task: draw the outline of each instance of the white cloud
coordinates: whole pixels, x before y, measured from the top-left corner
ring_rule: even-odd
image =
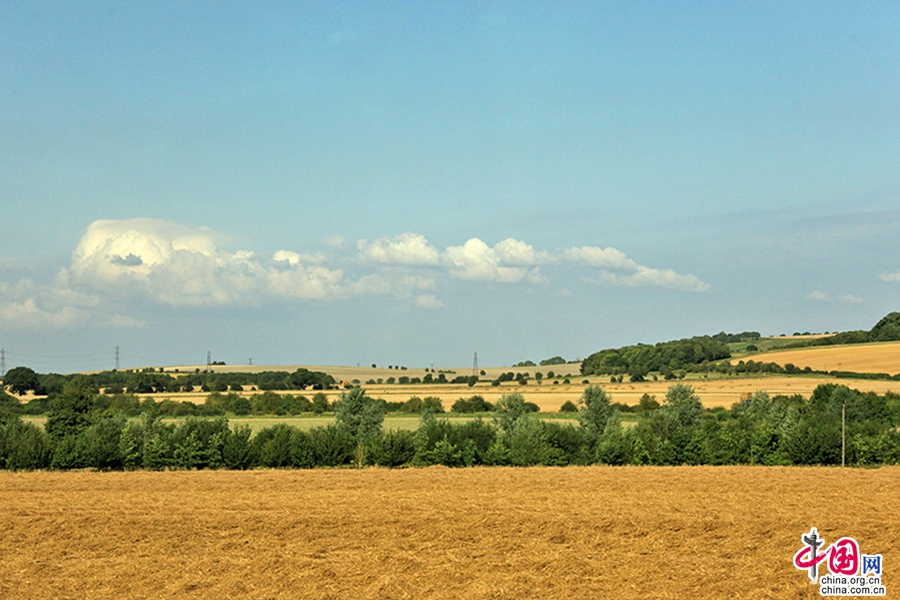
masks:
[[[660,269],[643,266],[626,256],[623,252],[611,247],[604,248],[588,246],[577,248],[570,248],[563,251],[563,256],[573,262],[589,265],[600,269],[599,276],[601,281],[632,287],[661,287],[691,292],[706,292],[711,287],[692,274],[682,275],[670,269]]]
[[[436,265],[439,260],[439,253],[436,248],[430,245],[425,237],[421,235],[407,232],[396,236],[382,237],[370,243],[366,240],[359,240],[357,246],[362,259],[385,264],[404,265]]]
[[[600,271],[600,278],[604,281],[618,285],[633,287],[661,287],[691,292],[706,292],[711,286],[699,280],[695,275],[681,275],[671,270],[662,270],[640,266],[639,265],[637,271],[630,274],[623,274],[606,271]]]
[[[82,325],[90,320],[91,310],[101,304],[102,300],[99,296],[81,293],[68,287],[68,277],[64,268],[51,284],[43,287],[36,285],[31,279],[23,279],[12,285],[0,283],[0,329],[44,330],[49,329],[62,329]]]
[[[830,297],[826,294],[819,291],[814,291],[806,295],[806,299],[811,301],[820,302],[829,302],[831,301]]]
[[[192,228],[176,223],[154,219],[131,219],[120,221],[97,221],[89,226],[73,255],[71,272],[78,281],[108,292],[144,294],[159,303],[173,305],[207,305],[252,304],[269,297],[325,299],[342,295],[343,272],[315,265],[324,261],[324,255],[310,255],[287,251],[276,252],[273,256],[274,265],[266,266],[250,251],[227,252],[217,246],[217,235],[205,228]]]
[[[880,277],[883,281],[890,282],[900,282],[900,271],[895,273],[883,273]]]
[[[838,299],[841,303],[850,304],[855,304],[864,303],[863,299],[850,294],[840,295]]]
[[[259,293],[264,297],[315,300],[327,300],[345,295],[343,270],[333,270],[319,266],[308,266],[298,265],[287,269],[268,269],[264,271],[265,284],[259,287]]]
[[[456,280],[549,286],[550,280],[543,271],[564,260],[599,270],[599,281],[633,287],[655,286],[702,293],[710,287],[694,275],[642,266],[615,248],[586,246],[551,252],[540,250],[521,240],[507,237],[492,247],[477,237],[439,252],[423,235],[410,232],[357,242],[357,257],[342,252],[343,238],[330,238],[333,251],[309,253],[281,249],[267,258],[249,250],[228,251],[220,247],[225,238],[208,229],[163,220],[142,219],[100,220],[90,224],[74,251],[70,266],[61,268],[53,281],[42,286],[24,278],[14,285],[0,283],[0,327],[33,329],[73,327],[86,324],[108,327],[137,328],[149,326],[123,307],[138,306],[134,300],[172,306],[255,305],[273,302],[324,301],[370,295],[392,296],[422,308],[433,309],[444,306],[432,290]],[[858,298],[842,295],[841,302],[861,302]],[[572,295],[565,287],[557,293],[563,297]]]
[[[312,254],[303,254],[290,251],[281,250],[274,253],[273,260],[277,262],[286,262],[292,266],[297,266],[303,264],[322,264],[326,259],[325,255],[320,252]]]
[[[34,299],[27,299],[22,302],[14,302],[0,303],[0,328],[7,330],[33,330],[62,329],[76,326],[85,322],[87,318],[83,312],[73,307],[63,307],[57,310],[48,310],[40,307]]]
[[[415,300],[417,305],[423,308],[430,309],[437,309],[443,307],[444,303],[431,294],[423,294],[417,296]]]
[[[585,246],[578,248],[570,248],[563,251],[563,256],[571,261],[586,264],[590,266],[606,269],[636,270],[639,266],[636,262],[630,259],[622,252],[612,247],[604,248]]]
[[[491,248],[481,240],[477,238],[471,238],[463,246],[449,246],[442,255],[444,262],[451,267],[451,274],[462,279],[471,280],[485,280],[509,283],[516,283],[522,281],[529,273],[529,269],[519,266],[506,266],[502,264],[502,258],[496,248]],[[516,240],[504,240],[502,254],[507,255],[517,249],[514,245],[509,243]]]
[[[510,265],[527,266],[546,263],[555,260],[547,251],[535,252],[534,248],[530,245],[526,243],[512,238],[509,238],[498,243],[493,247],[497,258],[500,262]]]

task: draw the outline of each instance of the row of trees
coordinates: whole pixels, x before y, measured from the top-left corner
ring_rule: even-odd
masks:
[[[343,393],[334,405],[335,424],[305,430],[285,424],[265,428],[254,436],[247,426],[231,428],[224,417],[205,419],[193,417],[167,424],[150,412],[131,419],[120,413],[111,415],[95,409],[96,390],[88,378],[74,378],[54,401],[44,429],[23,421],[16,415],[0,409],[0,466],[8,469],[71,468],[124,469],[293,467],[299,468],[376,465],[389,467],[440,464],[457,467],[478,465],[695,464],[841,464],[842,410],[846,413],[847,459],[851,465],[900,463],[900,435],[896,426],[900,412],[900,395],[863,393],[833,384],[820,385],[809,399],[756,393],[750,400],[726,409],[704,410],[692,387],[680,383],[671,387],[661,405],[645,396],[635,426],[623,426],[608,394],[599,385],[586,387],[577,407],[577,425],[541,420],[518,393],[505,394],[493,407],[492,418],[459,423],[437,418],[432,410],[423,410],[417,431],[384,430],[384,404],[357,387]],[[465,402],[479,403],[476,396]]]
[[[102,416],[122,415],[128,418],[144,415],[159,416],[164,418],[193,416],[212,417],[230,414],[235,416],[298,415],[305,413],[321,414],[332,412],[335,408],[324,392],[318,392],[310,398],[303,395],[267,391],[244,396],[231,392],[226,393],[210,392],[202,404],[168,399],[157,401],[150,396],[142,398],[132,393],[106,394],[94,394],[92,402],[92,413]],[[419,414],[425,410],[437,413],[445,412],[441,398],[433,396],[420,397],[414,396],[403,402],[389,402],[382,399],[375,400],[385,413]],[[45,398],[35,398],[24,405],[13,397],[3,394],[0,398],[0,405],[8,414],[34,416],[46,414],[52,410],[53,400]],[[467,398],[460,398],[451,405],[450,411],[456,413],[486,413],[494,411],[494,406],[478,394]],[[540,410],[536,404],[528,402],[527,407],[536,413]]]
[[[815,346],[830,345],[853,344],[876,342],[896,341],[900,340],[900,312],[892,312],[883,317],[870,331],[858,330],[837,333],[827,337],[804,340],[790,343],[779,347],[784,348],[791,348]]]
[[[326,390],[335,388],[337,382],[327,373],[300,368],[291,373],[284,371],[265,371],[257,373],[213,373],[203,372],[187,373],[169,373],[147,369],[136,371],[104,371],[86,376],[90,379],[95,387],[104,389],[111,393],[127,392],[137,394],[190,392],[199,389],[205,392],[216,391],[240,391],[248,387],[254,387],[260,390]],[[55,374],[40,374],[27,367],[20,366],[9,370],[3,378],[4,385],[13,393],[22,396],[30,391],[38,395],[53,396],[62,393],[67,383],[74,377]]]
[[[641,344],[599,351],[590,355],[582,363],[580,372],[584,375],[608,375],[627,374],[635,380],[641,380],[652,372],[658,372],[666,376],[680,369],[729,358],[731,354],[728,344],[708,336],[658,343],[654,345]]]

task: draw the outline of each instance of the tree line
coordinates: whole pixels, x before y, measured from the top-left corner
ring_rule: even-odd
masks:
[[[207,469],[302,468],[376,465],[386,467],[441,465],[460,467],[480,465],[676,465],[687,464],[840,465],[842,454],[842,414],[846,415],[846,458],[850,465],[893,464],[900,462],[900,395],[864,393],[836,384],[819,385],[808,400],[798,395],[771,397],[763,391],[729,409],[704,409],[692,387],[681,383],[671,386],[662,402],[648,395],[641,399],[635,426],[624,426],[608,393],[599,385],[586,386],[576,409],[577,424],[541,420],[519,393],[504,394],[493,407],[489,417],[460,422],[437,418],[433,407],[423,408],[417,431],[384,429],[385,402],[371,398],[359,386],[343,392],[331,406],[335,423],[305,430],[285,423],[267,427],[253,436],[249,426],[230,426],[226,416],[211,418],[192,417],[165,423],[158,413],[143,412],[134,418],[98,409],[96,388],[90,378],[73,378],[52,402],[44,428],[26,422],[7,408],[8,400],[0,408],[0,467],[8,469]],[[483,399],[467,400],[484,409]]]
[[[677,371],[693,366],[730,358],[731,354],[728,344],[710,336],[699,336],[686,339],[658,343],[654,345],[640,344],[613,349],[608,349],[593,353],[582,362],[581,369],[582,375],[608,375],[627,374],[635,381],[642,381],[650,372],[658,372],[668,379],[672,379]]]
[[[891,312],[880,320],[870,331],[856,330],[836,333],[827,337],[809,339],[788,343],[778,348],[798,348],[803,347],[881,342],[896,341],[900,340],[900,312]]]

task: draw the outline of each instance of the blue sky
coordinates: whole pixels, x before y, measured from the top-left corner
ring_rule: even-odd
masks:
[[[204,363],[207,351],[225,362],[465,366],[477,351],[482,365],[502,365],[560,355],[573,360],[605,347],[749,328],[766,334],[868,328],[900,303],[900,6],[893,2],[711,2],[249,3],[0,2],[0,339],[9,367],[23,363],[43,372],[112,367],[117,345],[124,365]]]

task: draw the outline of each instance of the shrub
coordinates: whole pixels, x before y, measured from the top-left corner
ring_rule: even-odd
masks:
[[[405,430],[386,430],[371,440],[367,455],[369,464],[390,467],[397,467],[411,462],[415,455],[415,436],[413,432]]]
[[[254,464],[255,460],[251,440],[252,431],[248,425],[238,426],[226,436],[222,448],[222,457],[224,466],[229,469],[237,469],[242,470],[250,468]]]
[[[15,470],[30,470],[43,469],[49,467],[52,459],[53,451],[50,438],[43,430],[31,423],[26,423],[15,417],[0,424],[0,468]]]
[[[309,434],[312,441],[317,465],[333,467],[348,464],[352,458],[356,447],[354,439],[346,432],[332,425],[310,429]]]
[[[284,423],[280,423],[273,426],[262,429],[253,440],[254,450],[260,465],[269,468],[279,468],[291,466],[293,459],[292,439],[295,428]]]

